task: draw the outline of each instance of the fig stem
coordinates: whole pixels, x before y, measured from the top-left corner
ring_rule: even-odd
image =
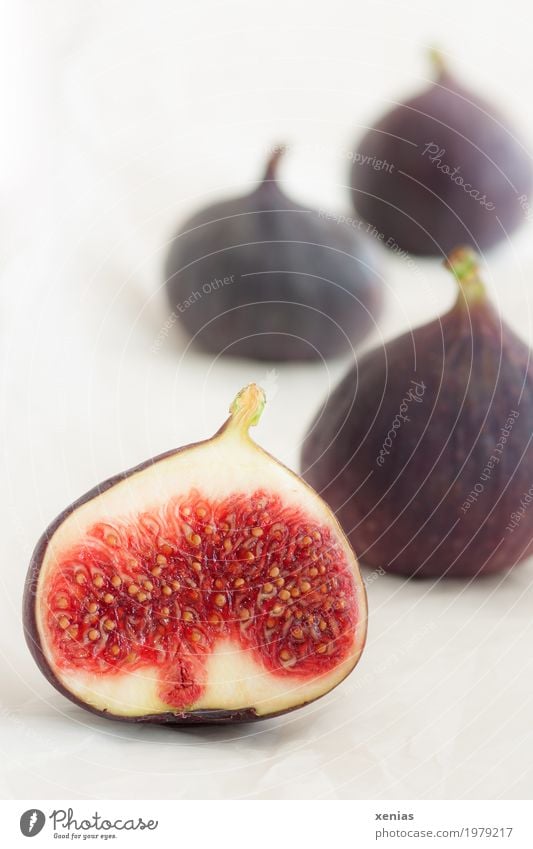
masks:
[[[247,434],[250,427],[257,425],[266,403],[266,398],[264,390],[256,384],[252,383],[242,389],[235,398],[230,407],[230,418],[228,421],[227,426],[230,431],[239,431],[240,433]]]
[[[445,74],[446,74],[448,69],[446,60],[441,50],[436,47],[429,48],[429,58],[437,79]]]
[[[479,259],[474,250],[469,247],[459,247],[454,249],[444,262],[445,267],[453,273],[459,284],[460,290],[460,298],[464,298],[468,305],[485,298],[486,293],[485,287],[480,274],[479,263]]]
[[[286,151],[286,145],[277,145],[274,149],[268,161],[266,169],[263,178],[263,182],[273,181],[277,181],[277,171],[278,163],[280,159]]]

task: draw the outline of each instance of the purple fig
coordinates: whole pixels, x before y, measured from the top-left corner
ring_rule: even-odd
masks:
[[[506,120],[495,108],[458,82],[445,65],[439,55],[435,53],[437,69],[434,83],[425,91],[388,112],[364,136],[356,147],[351,168],[352,201],[358,214],[375,227],[385,245],[424,255],[445,255],[458,244],[471,243],[479,250],[485,249],[508,237],[524,219],[532,183],[531,157]]]
[[[533,508],[526,509],[533,496],[533,380],[532,351],[504,323],[486,295],[474,253],[468,249],[456,249],[446,261],[461,287],[456,303],[447,314],[368,353],[351,369],[317,415],[305,440],[302,459],[303,474],[333,508],[363,563],[407,576],[432,577],[472,577],[510,569],[533,552]]]
[[[342,218],[296,204],[282,192],[276,176],[281,147],[271,157],[263,180],[251,193],[210,206],[197,214],[180,229],[174,240],[166,262],[165,278],[170,305],[179,322],[200,348],[210,353],[248,357],[263,360],[306,360],[337,356],[357,345],[372,329],[381,309],[383,288],[373,243]]]

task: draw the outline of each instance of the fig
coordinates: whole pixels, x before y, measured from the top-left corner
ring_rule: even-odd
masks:
[[[25,634],[31,653],[45,676],[63,695],[90,711],[118,720],[175,724],[247,721],[283,713],[317,699],[341,682],[359,660],[366,634],[366,600],[356,558],[331,511],[309,486],[252,442],[247,430],[259,420],[265,399],[263,391],[253,383],[236,396],[225,424],[211,439],[171,451],[102,483],[68,508],[50,525],[38,543],[29,568],[24,601]]]
[[[446,314],[369,352],[348,372],[317,415],[305,439],[302,454],[304,477],[330,503],[363,563],[409,577],[471,577],[508,570],[533,552],[532,513],[526,511],[514,528],[512,519],[531,487],[533,476],[533,447],[531,437],[533,414],[533,377],[530,350],[502,320],[486,293],[475,252],[468,248],[458,248],[446,260],[460,285],[456,303]]]
[[[364,135],[352,157],[351,174],[352,200],[358,214],[372,225],[372,234],[394,250],[402,249],[419,255],[444,255],[462,243],[474,244],[478,250],[486,249],[507,237],[524,219],[532,183],[532,169],[529,155],[504,117],[492,106],[455,79],[438,52],[433,51],[436,77],[428,89],[390,110]]]
[[[200,349],[212,353],[275,361],[308,360],[338,356],[352,349],[371,331],[382,304],[383,286],[376,262],[376,252],[370,239],[348,223],[346,218],[296,204],[282,192],[277,179],[277,165],[283,149],[278,147],[270,159],[264,177],[256,189],[247,195],[220,202],[201,211],[188,221],[175,237],[167,259],[165,273],[167,293],[174,316]]]

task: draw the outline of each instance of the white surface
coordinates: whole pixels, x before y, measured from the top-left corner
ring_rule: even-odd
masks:
[[[285,140],[294,146],[282,169],[287,187],[301,198],[332,209],[345,209],[346,150],[362,127],[390,101],[420,86],[429,73],[421,49],[436,40],[452,55],[459,71],[505,107],[533,140],[533,119],[528,118],[532,61],[526,5],[449,2],[436,9],[426,3],[282,2],[110,2],[79,4],[66,0],[22,0],[3,9],[0,37],[0,93],[4,126],[0,143],[0,227],[2,278],[0,290],[1,540],[0,796],[30,798],[296,798],[437,798],[530,797],[533,789],[532,689],[532,563],[505,577],[476,584],[410,584],[383,575],[369,585],[370,630],[368,647],[358,669],[340,688],[315,705],[279,720],[227,730],[174,731],[117,725],[89,716],[57,695],[35,668],[21,637],[20,600],[27,563],[38,535],[59,510],[95,483],[165,449],[208,435],[218,426],[236,389],[253,379],[263,384],[271,397],[256,438],[288,465],[297,468],[300,439],[319,401],[348,365],[270,368],[255,363],[223,363],[190,353],[178,333],[171,333],[156,354],[151,350],[168,315],[159,274],[166,243],[177,221],[210,198],[245,187],[257,177],[268,145]],[[386,256],[390,303],[379,330],[387,338],[442,311],[453,298],[453,284],[436,264],[420,262],[411,271],[404,260]],[[532,224],[491,256],[488,268],[491,288],[509,321],[523,336],[531,338]]]

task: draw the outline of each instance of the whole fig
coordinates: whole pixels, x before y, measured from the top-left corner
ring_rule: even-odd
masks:
[[[388,112],[362,137],[353,154],[350,180],[353,204],[358,214],[376,228],[383,243],[396,250],[400,249],[423,255],[445,255],[458,244],[473,243],[478,250],[485,249],[504,239],[524,220],[532,183],[531,158],[506,120],[495,108],[462,85],[449,71],[438,54],[434,54],[437,71],[435,82],[425,91]]]
[[[368,353],[350,370],[316,417],[305,440],[302,461],[303,475],[332,506],[363,563],[407,576],[432,577],[470,577],[510,569],[533,552],[533,474],[533,379],[532,352],[506,325],[488,299],[480,277],[475,254],[469,249],[456,249],[446,261],[458,280],[461,292],[449,313]]]
[[[283,148],[278,148],[271,157],[263,179],[255,190],[244,196],[220,202],[201,211],[185,224],[175,237],[167,259],[165,275],[168,296],[174,315],[200,348],[211,353],[249,357],[262,360],[307,360],[341,355],[362,340],[372,328],[382,304],[382,284],[371,240],[341,218],[294,203],[280,189],[276,176],[277,163]]]

